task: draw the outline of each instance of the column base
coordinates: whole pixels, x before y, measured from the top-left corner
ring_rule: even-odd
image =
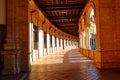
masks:
[[[8,50],[4,51],[1,51],[2,56],[3,54],[4,59],[3,60],[3,64],[2,75],[6,75],[17,74],[21,72],[27,72],[31,70],[30,63],[30,61],[29,54],[23,52],[18,50]]]
[[[120,63],[109,62],[105,63],[96,62],[95,64],[97,68],[102,69],[109,69],[116,68],[120,68]]]
[[[90,49],[89,53],[89,56],[87,56],[87,50],[81,48],[80,51],[82,54],[94,60],[95,62],[96,67],[102,69],[116,68],[120,68],[120,51],[116,50],[104,51],[91,51]]]
[[[13,50],[7,50],[5,51],[1,51],[1,53],[3,56],[4,57],[3,62],[3,66],[2,73],[3,75],[16,74],[20,72],[20,67],[19,64],[20,66],[19,59],[20,61],[19,55],[20,57],[20,51],[15,50],[17,51]]]
[[[10,69],[7,68],[4,68],[2,71],[2,75],[6,75],[17,74],[16,69],[17,68],[12,69],[8,68]],[[18,73],[19,73],[19,72],[18,71]]]
[[[95,62],[95,66],[100,69],[103,68],[101,66],[101,62]]]
[[[95,52],[95,63],[97,68],[103,69],[116,68],[120,68],[120,52],[118,51],[97,51],[99,52]]]
[[[31,71],[30,58],[30,53],[26,52],[23,51],[20,55],[21,60],[20,65],[21,72],[27,72]]]

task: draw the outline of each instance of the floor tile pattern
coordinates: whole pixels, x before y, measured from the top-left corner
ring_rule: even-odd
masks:
[[[80,54],[78,49],[74,49],[72,50],[59,52],[53,53],[55,54],[50,54],[46,56],[45,56],[38,60],[33,62],[31,65],[32,65],[32,69],[30,73],[22,73],[17,75],[5,76],[0,76],[0,80],[120,80],[120,69],[106,69],[100,70],[102,69],[97,69],[94,64],[94,61],[91,60],[81,54]]]
[[[74,50],[65,51],[60,53],[51,54],[44,57],[40,59],[39,60],[32,63],[32,70],[27,79],[25,80],[120,80],[120,76],[119,78],[120,73],[120,69],[114,69],[104,70],[100,70],[95,67],[94,62],[81,54],[80,54],[78,49],[74,49]]]

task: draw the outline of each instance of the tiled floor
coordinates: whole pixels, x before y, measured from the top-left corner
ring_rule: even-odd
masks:
[[[5,77],[5,76],[0,77],[0,80],[120,80],[120,69],[112,69],[104,70],[100,70],[96,68],[93,61],[88,59],[88,58],[85,57],[81,54],[79,52],[76,48],[75,50],[71,50],[66,52],[57,53],[48,55],[32,63],[32,70],[30,74],[29,72],[27,76],[26,73],[22,73],[21,75],[23,76],[17,75],[13,77],[11,77],[6,76],[6,78]],[[9,78],[7,79],[6,79],[7,77]]]

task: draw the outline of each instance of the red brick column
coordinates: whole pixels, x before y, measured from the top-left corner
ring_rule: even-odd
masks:
[[[29,26],[28,9],[28,0],[7,0],[7,26],[7,30],[6,43],[4,45],[4,49],[5,50],[1,51],[1,53],[4,57],[4,67],[2,71],[2,74],[6,75],[7,74],[14,74],[18,73],[22,71],[29,71],[30,69],[29,57],[28,46],[28,38],[29,32],[28,34]]]
[[[95,56],[97,67],[102,68],[120,68],[120,36],[119,38],[120,34],[120,26],[119,28],[120,24],[120,15],[119,17],[120,11],[120,6],[119,8],[120,1],[116,0],[114,1],[110,0],[112,1],[108,0],[99,0],[98,7],[98,12],[96,13],[100,13],[95,15],[100,17],[96,17],[99,19],[99,25],[96,26],[99,26],[100,30],[100,50],[96,51]]]
[[[3,76],[4,75],[9,74],[15,74],[20,72],[20,63],[19,62],[20,58],[19,60],[20,51],[15,50],[17,51],[11,50],[7,50],[5,51],[1,51],[3,56],[4,56],[4,67],[2,71]]]

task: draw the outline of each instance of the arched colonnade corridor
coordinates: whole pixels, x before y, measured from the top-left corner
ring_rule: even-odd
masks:
[[[3,7],[0,7],[1,12],[0,15],[0,65],[0,74],[5,76],[0,76],[0,80],[5,80],[8,78],[11,80],[114,80],[119,80],[120,69],[120,40],[119,33],[120,35],[119,28],[120,30],[119,24],[120,26],[119,19],[120,19],[119,15],[120,11],[119,12],[120,6],[119,8],[120,1],[117,0],[113,1],[105,0],[107,1],[101,0],[88,0],[88,1],[78,20],[78,26],[79,24],[78,33],[79,37],[66,33],[59,29],[49,21],[45,15],[38,7],[33,0],[1,0],[0,5]]]
[[[61,38],[62,37],[57,37],[53,35],[49,35],[51,34],[45,32],[41,29],[42,30],[38,30],[36,26],[31,23],[30,24],[30,44],[29,42],[30,46],[30,54],[31,52],[30,57],[30,62],[32,62],[40,58],[49,54],[53,54],[54,53],[63,51],[72,49],[77,48],[78,48],[78,41],[69,40]]]
[[[100,69],[96,68],[96,67],[93,60],[91,60],[79,52],[79,49],[71,49],[66,51],[58,52],[51,54],[45,56],[31,63],[31,67],[32,67],[30,72],[23,72],[15,75],[11,75],[1,76],[0,77],[1,80],[32,80],[114,80],[119,80],[120,69]]]

